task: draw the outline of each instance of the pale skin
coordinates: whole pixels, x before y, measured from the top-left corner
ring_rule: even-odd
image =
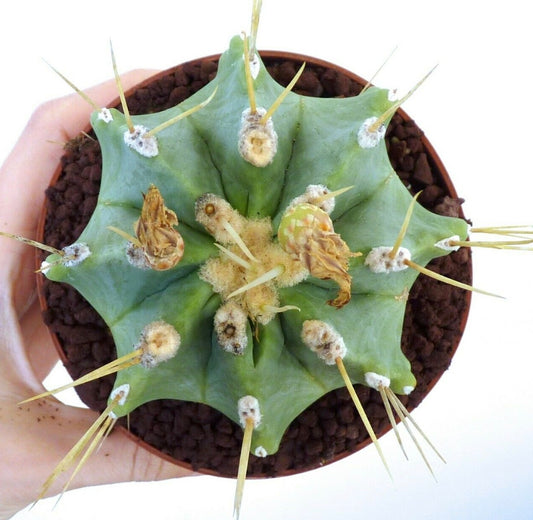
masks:
[[[89,410],[67,406],[52,397],[19,405],[20,401],[43,392],[42,382],[59,359],[42,319],[36,295],[34,255],[34,248],[0,236],[0,382],[0,520],[10,518],[35,500],[42,485],[57,464],[97,418],[97,413]],[[0,169],[0,230],[35,239],[39,212],[44,200],[44,193],[63,153],[60,145],[86,129],[92,107],[77,94],[45,103],[36,110],[14,148]],[[110,435],[101,449],[91,457],[69,488],[75,488],[126,481],[152,481],[194,474],[151,454],[118,429]],[[90,98],[99,106],[104,107],[118,96],[114,80],[86,90]],[[154,73],[150,71],[134,71],[122,76],[122,86],[126,89]],[[68,476],[60,476],[46,495],[53,496],[59,494]]]

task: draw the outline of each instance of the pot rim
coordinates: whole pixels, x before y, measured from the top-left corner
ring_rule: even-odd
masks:
[[[361,85],[367,85],[367,81],[352,71],[328,61],[315,57],[289,51],[269,50],[259,50],[259,54],[262,59],[272,60],[276,59],[309,63],[315,66],[332,69]],[[139,446],[165,460],[185,469],[201,474],[226,478],[232,478],[208,468],[193,468],[192,464],[177,459],[159,450],[131,432],[128,428],[118,424],[114,426]],[[435,173],[443,184],[450,197],[459,198],[449,174],[440,157],[424,132],[421,138],[422,144]],[[125,91],[125,97],[132,95],[135,91],[148,85],[174,72],[177,67],[209,61],[218,62],[222,54],[218,53],[187,61],[156,73]],[[462,312],[458,328],[460,332],[450,354],[450,360],[454,357],[465,329],[471,305],[471,292],[466,290],[465,299],[465,307]],[[350,456],[372,443],[368,437],[365,441],[358,443],[354,451],[344,451],[336,455],[319,466],[329,465]],[[44,292],[44,279],[41,273],[36,274],[38,296],[42,312],[48,308]],[[65,365],[68,361],[57,334],[48,329],[61,362]],[[44,229],[47,216],[46,200],[42,208],[37,229],[37,240],[41,240],[44,235]],[[427,386],[423,399],[415,406],[407,406],[410,412],[425,399],[443,375],[444,371],[431,379]],[[316,464],[304,469],[283,470],[274,477],[288,476],[312,470],[317,468]],[[62,172],[62,166],[60,162],[50,181],[49,186],[54,186]],[[401,107],[396,111],[404,122],[412,121],[411,117]],[[392,425],[388,424],[376,434],[379,439],[392,429]],[[35,261],[36,269],[40,268],[43,254],[36,250]],[[259,474],[247,476],[247,479],[273,478],[269,475]],[[114,107],[121,105],[119,95],[107,106]],[[92,128],[89,121],[84,131],[88,133]],[[468,274],[472,278],[472,264],[470,260]],[[466,219],[461,206],[459,212],[459,217]]]

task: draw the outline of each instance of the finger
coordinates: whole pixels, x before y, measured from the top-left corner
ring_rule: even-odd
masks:
[[[154,454],[145,447],[138,438],[137,440],[122,428],[118,427],[109,435],[100,449],[92,453],[80,472],[72,482],[70,489],[102,484],[106,484],[133,481],[154,481],[185,476],[191,476],[195,473]],[[89,410],[60,406],[54,406],[54,413],[60,413],[74,427],[69,427],[69,431],[63,433],[55,448],[57,460],[56,464],[63,458],[90,427],[98,417],[96,413]],[[52,495],[58,492],[57,488],[50,491]],[[49,467],[48,472],[52,473],[53,467]]]
[[[102,448],[89,463],[84,476],[80,476],[80,480],[76,487],[106,483],[110,483],[134,481],[157,481],[171,478],[197,475],[193,471],[177,465],[150,452],[139,439],[135,440],[123,428],[118,428],[108,438]]]
[[[7,484],[0,487],[0,501],[16,505],[18,510],[33,502],[38,497],[40,489],[59,463],[96,420],[98,413],[89,410],[65,406],[54,399],[49,398],[20,405],[15,404],[25,395],[11,395],[10,401],[0,397],[0,406],[4,414],[10,420],[0,422],[0,437],[5,445],[13,448],[5,451],[2,462],[5,468],[20,468],[15,472],[8,472],[12,479],[8,482],[3,482],[0,474],[0,483]],[[111,433],[99,450],[94,452],[69,486],[70,489],[95,485],[131,481],[150,481],[190,475],[194,474],[150,453],[138,443],[133,442],[123,431],[119,430]],[[45,496],[54,496],[61,492],[73,469],[60,474]]]

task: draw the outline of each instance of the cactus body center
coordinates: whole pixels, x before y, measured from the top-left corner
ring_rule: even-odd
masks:
[[[265,325],[271,321],[279,307],[278,287],[289,287],[304,280],[309,273],[301,261],[297,258],[283,250],[279,243],[274,241],[271,222],[268,218],[257,220],[243,218],[240,222],[241,234],[239,235],[254,259],[247,258],[240,246],[230,241],[225,249],[232,255],[222,252],[218,257],[210,258],[200,270],[200,278],[212,285],[213,291],[221,295],[223,301],[232,300],[240,306],[251,320]],[[272,279],[268,279],[268,272],[274,275]],[[266,274],[265,282],[260,282]],[[240,288],[250,287],[240,292]],[[241,257],[242,263],[236,259]]]

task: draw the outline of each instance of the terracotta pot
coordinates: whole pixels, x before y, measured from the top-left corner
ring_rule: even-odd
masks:
[[[221,414],[203,405],[165,402],[143,404],[142,417],[132,413],[129,436],[165,459],[191,469],[213,475],[234,476],[242,433],[240,428],[224,418]],[[437,382],[454,355],[466,323],[470,302],[470,293],[446,286],[446,301],[440,300],[439,283],[431,279],[419,277],[412,289],[405,321],[402,345],[413,366],[421,369],[416,390],[403,400],[410,411],[417,406]],[[249,475],[257,477],[284,475],[303,471],[339,460],[371,443],[356,416],[345,390],[341,389],[325,396],[302,414],[290,427],[278,453],[263,459],[251,458]],[[414,164],[414,172],[402,171],[399,176],[417,185],[415,191],[425,186],[427,191],[419,199],[434,210],[436,201],[441,201],[437,208],[456,211],[457,216],[464,217],[459,205],[445,202],[457,200],[457,194],[443,164],[427,139],[414,135],[420,132],[405,112],[399,110],[386,137],[392,162],[399,162],[401,168]],[[73,343],[64,343],[69,328],[83,328],[78,317],[59,324],[54,319],[58,296],[51,294],[51,283],[38,275],[39,296],[45,319],[51,326],[51,333],[60,357],[74,379],[110,360],[99,346],[103,328],[86,343],[79,338]],[[353,73],[324,61],[302,55],[263,50],[260,55],[275,77],[287,75],[289,80],[294,73],[287,69],[297,68],[304,60],[307,64],[306,70],[315,72],[326,86],[316,83],[310,75],[302,81],[317,89],[341,86],[353,95],[367,82]],[[189,87],[197,90],[204,79],[194,79],[195,74],[206,76],[214,74],[219,54],[183,64],[146,80],[127,93],[132,114],[136,112],[136,103],[146,95],[148,85],[162,85],[161,91],[171,89],[170,94],[161,94],[150,110],[160,110],[183,94],[184,88],[170,85],[184,75],[190,77]],[[102,410],[112,385],[112,376],[101,382],[97,381],[77,388],[80,396],[91,408]],[[471,279],[471,260],[469,251],[462,251],[436,261],[431,268],[449,270],[452,263],[458,270],[455,277],[468,284]],[[390,429],[385,413],[375,413],[380,401],[378,394],[360,386],[358,391],[363,404],[370,405],[374,413],[370,418],[377,435],[382,435]],[[456,311],[446,326],[425,322],[423,307],[433,303],[439,308],[447,304]],[[61,248],[68,243],[51,243],[49,204],[45,204],[39,228],[39,240]],[[208,445],[219,434],[224,435],[225,448],[219,442],[214,453],[224,461],[217,465],[212,464],[213,454],[202,456]],[[72,299],[75,315],[92,312],[80,310],[84,300],[71,288],[61,287],[67,299]],[[69,165],[60,164],[50,185],[56,188],[69,176]],[[173,447],[158,441],[159,434],[172,423],[173,432],[165,434],[165,439],[175,437],[177,445]],[[323,447],[310,450],[308,441],[300,440],[305,432],[315,440],[318,429],[324,436],[312,445]],[[417,161],[427,161],[433,182],[427,187],[427,171],[416,171]],[[199,424],[192,423],[188,432],[182,430],[183,423],[191,422],[185,411],[187,406],[192,408],[192,416],[198,417]],[[398,151],[409,146],[415,144],[418,149],[398,158]],[[67,161],[76,145],[72,144],[66,154]],[[90,178],[95,166],[88,164]],[[197,437],[204,435],[204,448]],[[43,257],[40,253],[36,261],[39,265]],[[84,225],[79,222],[73,226],[81,229]],[[191,444],[188,455],[183,447]],[[118,99],[111,106],[120,105]],[[84,207],[86,199],[78,207]]]

